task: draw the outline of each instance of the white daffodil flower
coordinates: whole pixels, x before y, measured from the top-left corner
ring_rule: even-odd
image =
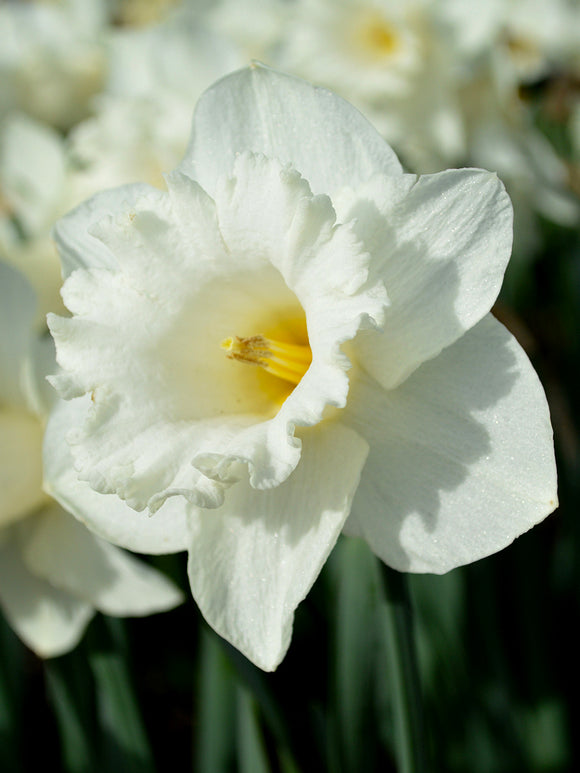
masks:
[[[210,28],[214,29],[238,46],[246,62],[254,60],[276,63],[279,47],[284,41],[297,11],[297,3],[284,0],[223,0],[204,4],[193,0],[193,5],[200,9]]]
[[[547,139],[533,127],[512,128],[507,121],[495,121],[490,117],[489,121],[482,120],[479,125],[474,126],[471,144],[473,161],[497,172],[505,182],[514,206],[514,256],[533,254],[541,240],[535,213],[539,213],[556,223],[569,227],[575,227],[580,220],[580,203],[571,190],[569,170],[564,162],[560,159]]]
[[[214,80],[245,64],[232,44],[207,26],[189,7],[174,13],[163,23],[141,29],[124,29],[111,36],[109,48],[109,76],[106,90],[95,103],[95,115],[78,125],[70,135],[70,156],[77,171],[74,182],[77,193],[86,192],[75,204],[99,190],[140,180],[164,188],[163,173],[175,167],[183,156],[189,138],[193,102]]]
[[[108,77],[105,91],[106,95],[120,98],[126,101],[145,97],[159,98],[162,105],[164,97],[181,95],[186,100],[191,112],[192,96],[196,99],[205,89],[219,77],[243,65],[248,60],[241,56],[236,45],[224,35],[211,28],[200,10],[185,4],[158,24],[142,28],[121,28],[111,32],[108,48]]]
[[[7,2],[0,5],[0,116],[18,110],[65,131],[88,114],[91,99],[103,88],[106,76],[107,60],[103,36],[108,11],[107,3],[102,0],[63,0],[59,2]]]
[[[568,168],[547,139],[532,123],[528,105],[512,90],[510,98],[499,88],[492,69],[481,66],[478,80],[468,89],[464,89],[462,101],[470,158],[473,164],[496,172],[505,184],[514,207],[514,259],[531,255],[537,250],[540,234],[536,215],[539,213],[556,223],[572,228],[578,223],[580,215],[579,203],[571,191]]]
[[[0,252],[2,259],[12,264],[22,272],[33,286],[37,299],[37,327],[46,330],[46,315],[47,311],[60,312],[63,308],[59,292],[62,281],[58,256],[50,231],[54,221],[83,199],[75,197],[70,189],[70,166],[64,139],[54,130],[22,114],[15,113],[5,120],[0,127],[0,196],[5,206],[0,208]]]
[[[47,369],[54,369],[54,352],[49,339],[40,340],[32,332],[35,309],[34,292],[22,275],[9,265],[0,262],[0,320],[2,327],[0,342],[0,607],[11,625],[23,641],[41,657],[54,657],[75,647],[96,609],[113,616],[141,616],[172,608],[183,600],[180,591],[160,573],[94,535],[48,496],[42,489],[42,416],[47,386],[40,377]]]
[[[109,79],[106,92],[93,102],[94,115],[75,126],[66,139],[55,130],[21,113],[12,113],[0,122],[0,255],[26,274],[38,296],[38,322],[44,329],[46,313],[63,311],[59,292],[62,281],[58,256],[50,232],[55,221],[79,203],[100,190],[131,182],[142,181],[164,188],[163,173],[175,167],[183,156],[189,138],[193,95],[197,96],[218,77],[242,65],[225,41],[204,28],[193,15],[184,11],[151,28],[118,32],[109,42]]]
[[[145,552],[188,547],[191,590],[209,624],[263,669],[275,669],[289,645],[294,610],[310,589],[341,531],[363,537],[386,563],[405,572],[442,572],[498,551],[556,508],[556,481],[551,427],[544,392],[526,356],[513,337],[488,313],[498,293],[511,248],[512,208],[498,177],[482,170],[455,170],[424,177],[404,174],[391,149],[356,109],[331,93],[257,65],[219,81],[198,102],[190,145],[181,166],[167,177],[167,193],[139,184],[101,193],[62,219],[55,230],[66,276],[62,296],[73,317],[49,320],[63,372],[52,380],[64,399],[47,428],[45,455],[49,491],[92,528],[113,542]],[[137,511],[125,520],[106,508],[116,498]]]
[[[479,0],[473,3],[462,0],[438,0],[437,11],[442,23],[453,31],[454,46],[465,55],[478,57],[484,54],[489,54],[496,59],[500,78],[509,83],[511,88],[518,82],[532,82],[554,72],[568,69],[577,52],[580,32],[577,4],[564,0]]]

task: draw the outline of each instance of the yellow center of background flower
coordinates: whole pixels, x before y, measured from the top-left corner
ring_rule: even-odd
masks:
[[[378,12],[371,12],[366,15],[361,22],[356,26],[354,34],[357,48],[362,49],[369,58],[376,59],[385,59],[391,56],[397,49],[400,43],[399,36],[395,27],[391,24]]]
[[[165,16],[178,4],[178,0],[123,0],[119,8],[117,18],[117,23],[122,26],[140,27],[150,25],[162,21]]]
[[[516,36],[508,36],[507,41],[507,49],[515,64],[524,67],[532,67],[541,65],[542,61],[542,52],[540,47],[534,40]]]

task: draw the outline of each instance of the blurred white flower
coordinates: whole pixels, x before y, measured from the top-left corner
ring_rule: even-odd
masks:
[[[76,198],[70,187],[70,166],[64,141],[56,131],[22,114],[16,113],[5,119],[0,128],[0,194],[5,204],[0,210],[0,252],[2,259],[14,265],[28,278],[38,296],[36,327],[46,329],[45,317],[48,311],[60,312],[63,308],[59,293],[62,281],[58,256],[50,231],[55,221],[69,209],[81,201],[82,197]]]
[[[43,416],[46,410],[46,385],[42,376],[54,367],[54,353],[49,338],[41,339],[31,330],[36,308],[34,293],[22,275],[7,264],[0,263],[0,319],[2,330],[0,341],[0,606],[11,625],[24,642],[41,657],[61,655],[75,646],[96,609],[113,616],[141,616],[172,608],[182,601],[181,592],[160,573],[92,534],[42,490],[42,452]]]
[[[162,23],[143,29],[120,30],[111,36],[109,48],[109,78],[104,92],[95,103],[95,116],[83,122],[72,132],[70,152],[74,166],[79,169],[74,182],[79,193],[84,189],[86,196],[93,192],[129,182],[143,181],[164,188],[162,173],[175,167],[183,155],[190,133],[192,106],[200,94],[215,80],[243,63],[235,47],[214,31],[208,29],[196,13],[185,6]]]
[[[0,123],[0,254],[27,275],[38,296],[38,323],[44,327],[46,312],[63,310],[59,292],[62,282],[58,257],[50,232],[55,220],[98,190],[141,180],[164,188],[163,173],[175,167],[183,156],[190,133],[192,102],[214,80],[240,63],[232,47],[198,23],[197,16],[184,11],[173,15],[163,23],[146,29],[110,31],[108,42],[109,75],[105,91],[93,103],[93,116],[76,125],[66,139],[55,130],[22,113],[11,112]]]
[[[218,2],[206,3],[206,7],[202,15],[210,27],[238,46],[246,65],[253,59],[273,63],[277,61],[279,45],[283,43],[290,24],[296,11],[295,1],[281,0],[218,0]]]
[[[442,22],[454,31],[454,44],[459,52],[470,57],[478,57],[484,54],[491,55],[496,61],[497,75],[511,88],[515,83],[530,82],[546,76],[556,69],[566,69],[577,55],[580,38],[580,21],[578,4],[569,0],[478,0],[474,3],[463,0],[441,0],[437,5],[437,12]]]
[[[337,86],[347,94],[358,94],[373,103],[386,97],[408,92],[423,71],[423,61],[431,42],[424,37],[428,34],[428,19],[424,12],[426,5],[422,0],[399,3],[389,0],[339,0],[335,3],[328,0],[300,0],[295,5],[295,13],[290,29],[286,31],[286,55],[295,70],[308,70],[312,80]]]
[[[474,126],[471,141],[471,156],[474,163],[497,172],[505,183],[514,204],[515,215],[514,226],[514,255],[532,254],[541,240],[538,230],[536,214],[541,214],[555,223],[565,226],[572,227],[580,222],[580,202],[573,194],[569,184],[569,172],[565,163],[560,159],[547,139],[533,127],[514,127],[490,114],[487,121],[483,119]]]
[[[52,380],[64,398],[47,428],[45,455],[49,490],[79,517],[115,543],[157,553],[161,533],[188,547],[191,590],[207,622],[263,669],[275,669],[289,645],[294,610],[310,588],[341,531],[362,536],[383,560],[399,570],[443,572],[501,549],[556,508],[556,483],[551,429],[545,396],[529,361],[513,337],[488,313],[497,295],[511,248],[511,205],[497,176],[481,170],[456,170],[425,177],[404,174],[391,149],[356,109],[331,93],[259,66],[222,79],[201,98],[195,114],[191,143],[180,167],[167,177],[167,193],[139,184],[101,193],[63,219],[55,230],[67,279],[62,293],[73,318],[51,318],[62,373]],[[106,503],[115,498],[154,516],[112,517],[105,504],[94,509],[99,493]]]
[[[479,4],[456,0],[442,0],[437,9],[441,24],[447,31],[454,58],[462,64],[463,74],[458,99],[465,131],[468,163],[495,171],[505,184],[514,205],[514,258],[532,254],[539,244],[538,213],[559,225],[574,226],[580,221],[580,206],[570,189],[568,169],[550,142],[536,126],[533,103],[523,88],[541,79],[564,74],[573,66],[572,52],[577,51],[580,43],[580,8],[564,0],[551,3],[544,0],[485,0]]]
[[[107,61],[103,37],[107,13],[106,0],[63,0],[59,2],[5,2],[0,7],[0,117],[15,110],[23,111],[36,118],[64,131],[88,114],[92,97],[100,91],[105,82]]]
[[[191,108],[192,101],[216,79],[244,63],[237,46],[226,37],[207,25],[206,18],[196,8],[184,5],[158,24],[143,28],[110,30],[108,53],[109,60],[108,75],[105,91],[108,96],[131,100],[142,97],[154,98],[181,95]]]
[[[497,172],[506,185],[516,208],[517,255],[532,251],[537,241],[537,213],[567,227],[578,222],[578,205],[570,194],[565,164],[533,124],[532,112],[519,93],[520,87],[559,72],[580,70],[580,11],[577,4],[564,0],[484,0],[475,3],[462,0],[297,0],[222,0],[207,12],[207,22],[235,42],[246,55],[330,88],[353,103],[369,118],[398,153],[407,169],[422,173],[438,171],[449,166],[483,166]]]
[[[156,98],[138,98],[126,100],[119,98],[110,98],[102,100],[96,115],[78,125],[71,134],[68,152],[73,171],[70,183],[78,203],[90,195],[106,188],[142,180],[161,188],[165,187],[163,173],[173,169],[183,156],[189,136],[191,121],[191,107],[184,100],[168,95],[159,94]]]

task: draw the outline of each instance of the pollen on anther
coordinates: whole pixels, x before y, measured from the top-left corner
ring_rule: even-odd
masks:
[[[270,339],[263,335],[256,335],[248,337],[235,336],[224,339],[221,343],[221,348],[225,350],[227,357],[247,364],[258,365],[271,374],[291,383],[298,384],[308,369],[312,360],[312,354],[309,346],[284,342]]]

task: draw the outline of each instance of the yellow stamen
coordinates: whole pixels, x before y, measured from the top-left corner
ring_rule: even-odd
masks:
[[[237,360],[247,364],[258,365],[268,372],[278,377],[294,384],[298,384],[306,372],[312,360],[310,346],[287,343],[267,338],[261,334],[245,338],[236,336],[224,339],[221,343],[221,347],[225,350],[228,358]]]

